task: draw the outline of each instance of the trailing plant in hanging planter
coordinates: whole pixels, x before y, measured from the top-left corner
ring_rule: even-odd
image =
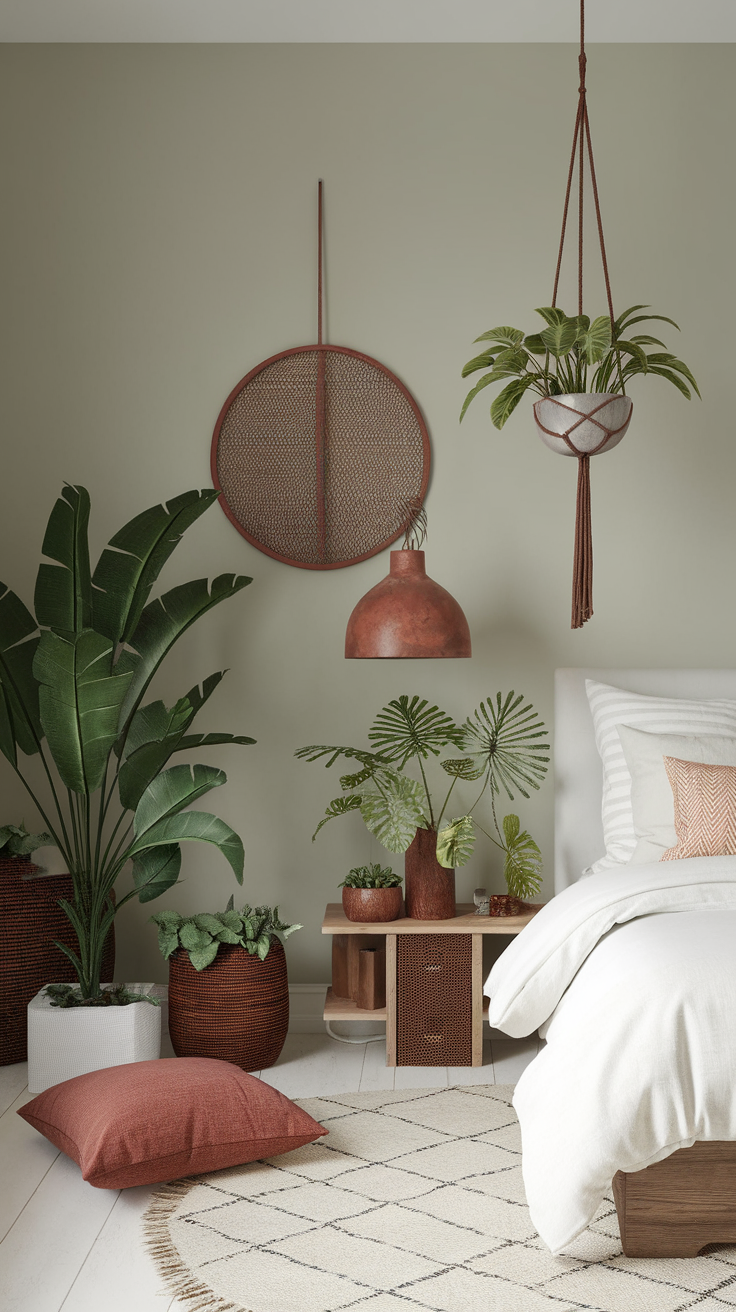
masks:
[[[35,616],[7,586],[0,584],[0,749],[34,801],[51,836],[67,862],[73,885],[73,897],[59,901],[77,936],[78,950],[56,941],[76,970],[82,1000],[99,998],[103,946],[115,915],[132,897],[146,903],[168,890],[179,878],[182,841],[204,841],[218,848],[242,884],[244,856],[241,838],[216,815],[187,809],[194,801],[227,781],[224,771],[205,764],[168,766],[172,754],[214,744],[253,743],[253,739],[228,733],[190,733],[194,718],[224,677],[216,672],[168,707],[161,700],[145,701],[149,686],[175,643],[197,619],[250,583],[251,578],[230,574],[184,583],[150,601],[151,589],[183,534],[219,496],[214,490],[190,491],[138,515],[113,536],[92,571],[87,536],[91,500],[85,488],[67,485],[50,514],[35,589]],[[114,885],[128,862],[132,862],[133,889],[114,901]],[[41,769],[28,774],[24,757],[39,757]],[[35,780],[40,772],[46,795]]]
[[[528,788],[538,789],[548,769],[546,730],[533,707],[513,692],[487,699],[460,725],[445,712],[421,699],[404,695],[392,701],[378,713],[367,737],[377,751],[339,746],[310,746],[299,749],[295,756],[312,762],[324,758],[328,769],[340,758],[355,761],[361,769],[340,778],[343,795],[330,802],[312,840],[330,819],[359,810],[368,829],[389,852],[406,853],[406,900],[408,916],[433,919],[453,915],[454,891],[451,910],[444,901],[442,916],[419,908],[422,863],[428,878],[466,864],[474,851],[476,828],[504,853],[504,874],[511,894],[528,898],[541,887],[541,855],[538,847],[514,814],[497,821],[495,800],[503,790],[512,801],[515,791],[528,798]],[[444,748],[461,749],[466,755],[443,758],[438,764],[452,781],[440,801],[433,801],[426,766],[432,757],[439,758]],[[444,822],[455,787],[461,780],[481,786],[475,801],[459,816]],[[490,801],[492,834],[480,823],[474,813],[484,796]],[[404,772],[411,761],[417,764],[419,780]],[[426,869],[427,859],[435,869]]]
[[[489,369],[468,393],[461,411],[461,421],[474,398],[489,385],[507,382],[491,404],[490,417],[495,427],[501,430],[528,390],[544,398],[587,393],[617,395],[625,393],[625,385],[633,376],[650,374],[665,378],[687,398],[691,398],[691,388],[700,396],[697,383],[689,368],[665,348],[665,343],[649,334],[628,332],[635,324],[660,320],[680,329],[674,320],[662,315],[637,313],[650,307],[637,305],[627,310],[612,323],[609,315],[600,316],[591,322],[587,315],[569,316],[558,307],[543,307],[536,310],[548,326],[544,330],[525,336],[522,330],[510,327],[494,328],[476,338],[476,342],[489,342],[488,347],[464,366],[461,376],[466,377],[483,369]],[[648,346],[662,347],[662,351],[646,352]]]

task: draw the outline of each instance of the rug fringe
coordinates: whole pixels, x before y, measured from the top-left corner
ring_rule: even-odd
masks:
[[[190,1305],[191,1312],[250,1312],[241,1305],[219,1297],[207,1285],[195,1278],[183,1261],[171,1238],[169,1223],[181,1200],[198,1184],[201,1177],[191,1177],[186,1180],[175,1181],[162,1186],[155,1192],[143,1217],[143,1224],[146,1247],[155,1260],[158,1271],[171,1293]]]

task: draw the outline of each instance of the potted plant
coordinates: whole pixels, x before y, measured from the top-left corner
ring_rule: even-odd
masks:
[[[289,997],[286,959],[282,941],[303,926],[281,922],[278,908],[244,906],[240,912],[234,910],[232,897],[225,912],[184,915],[166,909],[151,918],[158,925],[160,950],[169,964],[169,1031],[176,1056],[214,1057],[229,1061],[247,1071],[264,1069],[274,1064],[282,1050],[289,1024]]]
[[[637,324],[659,320],[680,328],[667,316],[637,313],[650,307],[636,304],[611,322],[609,314],[590,321],[587,315],[569,316],[556,306],[536,309],[547,325],[543,331],[525,336],[522,330],[506,326],[491,329],[474,340],[489,343],[484,351],[464,365],[462,377],[488,369],[467,395],[461,411],[461,421],[474,398],[489,385],[504,381],[506,385],[492,402],[490,413],[493,424],[500,431],[528,389],[543,399],[535,403],[534,412],[541,438],[551,449],[565,455],[594,454],[610,449],[622,439],[630,420],[632,404],[624,391],[628,380],[637,375],[652,374],[669,380],[688,400],[691,396],[690,386],[700,396],[697,384],[689,368],[668,350],[660,339],[644,333],[628,333]],[[644,347],[659,346],[663,350],[647,353]],[[583,417],[595,412],[594,420]]]
[[[76,947],[57,941],[76,971],[78,986],[54,1014],[47,996],[29,1021],[29,1064],[37,1026],[36,1053],[48,1059],[52,1020],[70,1016],[69,1000],[85,1008],[84,1033],[131,1013],[130,1024],[151,1007],[100,1006],[103,945],[116,913],[134,896],[144,903],[164,893],[179,877],[182,841],[204,841],[218,848],[242,883],[244,847],[230,826],[209,812],[187,810],[194,801],[227,781],[223,771],[208,765],[168,765],[173,753],[221,743],[251,743],[253,739],[226,734],[191,733],[193,719],[224,677],[217,671],[168,707],[160,700],[145,701],[150,684],[178,639],[199,618],[252,581],[230,574],[184,583],[151,601],[151,592],[161,570],[184,533],[219,496],[214,490],[190,491],[140,513],[113,536],[92,571],[87,536],[90,502],[86,489],[67,485],[53,508],[44,538],[32,613],[8,587],[0,589],[0,750],[27,790],[68,867],[73,893],[59,903],[74,929]],[[115,883],[132,861],[133,889],[114,900]],[[111,1065],[115,1051],[105,1039],[107,1059],[99,1064]],[[96,1069],[87,1063],[83,1044],[79,1051],[82,1070]]]
[[[330,802],[312,840],[330,819],[358,810],[369,830],[388,851],[405,854],[405,899],[407,916],[418,919],[447,919],[455,915],[455,866],[464,865],[473,853],[477,828],[504,853],[504,871],[510,893],[528,898],[541,887],[541,855],[536,844],[515,815],[508,815],[498,824],[495,801],[501,789],[513,800],[512,787],[528,798],[527,787],[538,788],[546,772],[548,760],[545,727],[530,704],[513,692],[487,699],[461,724],[419,696],[396,698],[379,712],[367,736],[375,750],[338,746],[307,746],[296,751],[297,758],[313,761],[325,758],[328,769],[341,757],[356,762],[360,769],[340,778],[343,795]],[[441,801],[433,802],[425,765],[449,746],[466,752],[438,762],[451,781]],[[460,780],[481,784],[475,800],[461,815],[442,824],[455,788]],[[484,797],[488,798],[495,837],[473,815]],[[410,761],[417,764],[419,780],[405,772]]]
[[[389,867],[382,867],[378,862],[367,866],[353,868],[339,886],[342,890],[342,905],[348,919],[357,922],[388,922],[400,918],[402,910],[402,876],[397,874]]]

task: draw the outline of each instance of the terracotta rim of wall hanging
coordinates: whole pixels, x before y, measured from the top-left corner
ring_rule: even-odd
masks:
[[[406,504],[425,497],[430,471],[430,439],[419,406],[407,388],[386,366],[362,352],[323,342],[323,204],[320,180],[318,207],[318,342],[277,353],[253,368],[232,390],[219,413],[211,444],[211,473],[223,510],[238,531],[256,548],[275,559],[298,568],[321,570],[344,568],[378,554],[399,537],[407,527]]]

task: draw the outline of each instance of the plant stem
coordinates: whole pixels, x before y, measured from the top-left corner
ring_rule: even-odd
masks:
[[[421,756],[418,756],[417,758],[423,782],[428,805],[429,813],[430,826],[434,831],[435,827],[431,798],[424,768],[422,762]]]

